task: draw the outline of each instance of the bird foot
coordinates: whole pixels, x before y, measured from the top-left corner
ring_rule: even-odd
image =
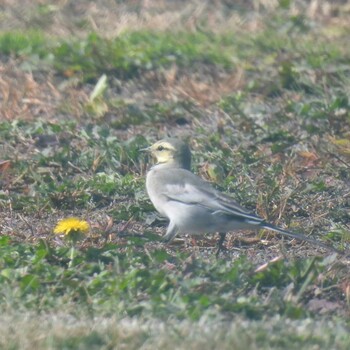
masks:
[[[217,257],[218,259],[220,252],[229,250],[224,246],[224,242],[226,237],[226,233],[219,233],[220,237],[218,243],[218,248],[215,255],[216,255],[216,259]]]

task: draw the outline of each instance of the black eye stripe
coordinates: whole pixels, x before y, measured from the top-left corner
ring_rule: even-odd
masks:
[[[157,150],[160,151],[164,150],[165,148],[164,147],[160,145],[160,146],[157,147]]]

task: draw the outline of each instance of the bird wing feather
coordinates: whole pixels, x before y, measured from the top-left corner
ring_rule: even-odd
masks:
[[[229,196],[223,194],[216,190],[209,184],[194,175],[195,179],[191,176],[190,178],[187,173],[186,183],[174,183],[165,185],[163,189],[162,194],[169,200],[183,203],[183,204],[191,206],[193,205],[205,207],[214,213],[219,214],[232,216],[239,220],[249,222],[257,225],[264,221],[263,219],[251,213],[239,205]]]

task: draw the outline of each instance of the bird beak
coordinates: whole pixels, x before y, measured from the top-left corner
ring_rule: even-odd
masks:
[[[145,147],[147,148],[142,148],[138,150],[141,152],[149,152],[147,153],[151,152],[151,147]]]

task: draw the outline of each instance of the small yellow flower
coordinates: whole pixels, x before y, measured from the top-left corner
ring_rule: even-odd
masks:
[[[89,229],[89,225],[86,221],[73,217],[69,218],[68,218],[60,220],[56,226],[54,230],[55,235],[56,234],[64,234],[65,236],[69,236],[70,234],[79,233],[86,233]]]

